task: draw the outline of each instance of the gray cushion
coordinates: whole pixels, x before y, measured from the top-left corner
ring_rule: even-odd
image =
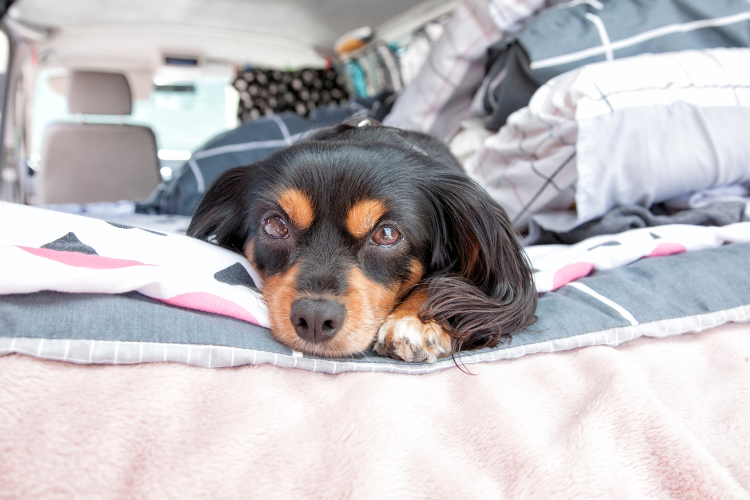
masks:
[[[294,352],[275,341],[269,330],[232,318],[170,306],[133,292],[122,295],[39,292],[30,294],[0,295],[0,354],[21,353],[43,358],[83,363],[111,363],[118,364],[170,361],[208,367],[223,367],[265,363],[329,373],[349,371],[383,371],[408,374],[418,374],[454,367],[454,360],[446,357],[433,364],[405,362],[375,355],[372,351],[342,359],[326,359]],[[728,321],[745,322],[750,320],[750,245],[735,243],[721,247],[669,256],[643,259],[624,267],[602,271],[581,280],[586,290],[570,285],[542,295],[539,301],[536,323],[495,347],[463,352],[459,362],[465,364],[514,358],[538,352],[551,352],[591,345],[615,345],[643,336],[662,337],[710,328]],[[623,309],[631,314],[636,325],[621,313]]]

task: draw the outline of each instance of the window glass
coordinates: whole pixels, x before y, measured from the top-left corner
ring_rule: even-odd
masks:
[[[3,160],[3,164],[0,171],[0,201],[18,201],[18,194],[17,185],[18,175],[14,165],[4,165],[7,161],[7,155]],[[0,31],[0,116],[2,116],[4,101],[5,89],[7,82],[7,74],[9,58],[9,41],[5,32]]]
[[[8,68],[9,56],[9,41],[6,32],[0,31],[0,113],[5,105],[1,97],[4,96],[4,91],[6,83],[6,73]]]

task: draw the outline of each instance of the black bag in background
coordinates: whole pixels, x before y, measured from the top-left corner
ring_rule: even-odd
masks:
[[[488,114],[483,120],[486,128],[490,130],[497,130],[505,124],[510,114],[526,106],[535,92],[541,86],[531,74],[528,55],[517,39],[512,39],[506,42],[501,42],[492,46],[488,50],[488,63],[484,99],[484,109]]]

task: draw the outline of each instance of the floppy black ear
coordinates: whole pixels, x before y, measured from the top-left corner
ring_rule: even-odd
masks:
[[[509,335],[534,322],[537,303],[537,296],[532,271],[517,234],[504,209],[473,181],[458,174],[441,178],[426,194],[432,200],[432,258],[425,282],[429,295],[420,312],[421,320],[433,320],[449,326],[449,333],[457,342],[458,348],[476,348],[495,345],[501,335]]]
[[[241,253],[248,235],[247,219],[248,215],[251,181],[255,167],[251,166],[235,168],[222,173],[203,196],[192,218],[186,235],[207,241],[214,241],[222,246]]]

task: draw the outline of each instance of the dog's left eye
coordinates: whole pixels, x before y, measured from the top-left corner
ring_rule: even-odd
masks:
[[[395,228],[391,226],[382,226],[373,234],[372,239],[373,243],[380,246],[388,246],[392,245],[396,243],[400,240],[401,236],[400,232]]]
[[[276,239],[280,239],[288,237],[288,228],[284,220],[277,216],[272,216],[265,219],[264,224],[264,230],[266,234],[272,238]]]

